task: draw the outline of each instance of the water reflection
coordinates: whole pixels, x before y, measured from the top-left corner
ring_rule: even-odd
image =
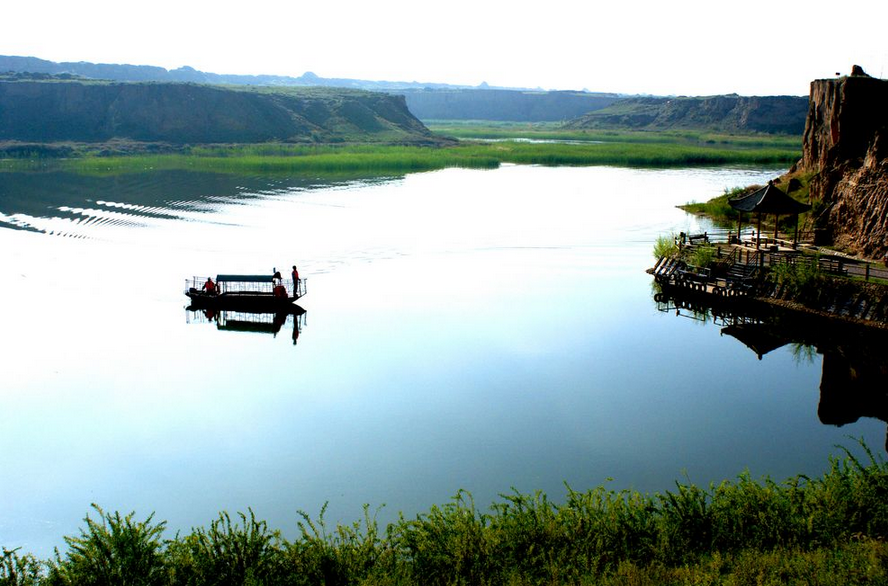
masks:
[[[269,177],[173,170],[160,172],[148,170],[144,172],[107,175],[90,175],[59,171],[21,172],[0,171],[0,227],[19,229],[77,238],[92,237],[99,228],[133,228],[149,226],[163,220],[214,221],[205,215],[226,205],[241,205],[295,191],[334,187],[351,187],[355,185],[388,181],[393,178],[365,179],[323,179],[301,176]]]
[[[674,312],[676,316],[711,324],[721,328],[721,334],[733,337],[755,354],[759,360],[772,351],[790,344],[798,360],[813,361],[818,354],[822,356],[818,417],[823,424],[839,426],[856,422],[863,417],[874,418],[888,423],[888,359],[883,352],[888,345],[888,331],[794,312],[763,304],[729,305],[709,305],[699,298],[683,298],[657,291],[653,297],[660,312]],[[884,448],[888,451],[888,429]]]
[[[307,311],[294,303],[288,310],[273,312],[250,312],[226,310],[218,311],[212,308],[201,308],[190,306],[186,308],[186,323],[191,324],[215,324],[217,330],[222,331],[273,334],[274,338],[284,329],[290,329],[293,346],[297,344],[303,329],[307,323]]]

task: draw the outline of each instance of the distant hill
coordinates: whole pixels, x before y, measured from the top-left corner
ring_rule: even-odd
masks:
[[[724,132],[760,132],[764,133],[801,135],[804,131],[808,105],[807,97],[786,96],[746,97],[733,95],[702,97],[642,97],[628,98],[615,102],[609,106],[587,114],[569,123],[568,127],[578,129],[600,129],[623,128],[651,130],[682,129],[691,129]]]
[[[376,81],[341,78],[323,78],[309,71],[298,77],[271,75],[235,75],[204,72],[187,66],[171,70],[155,66],[120,64],[97,64],[86,62],[54,62],[34,57],[0,56],[0,72],[23,72],[59,75],[72,75],[85,78],[118,81],[149,81],[266,86],[307,87],[330,87],[360,89],[375,91],[391,91],[407,89],[456,89],[473,87],[438,83],[392,81]],[[488,84],[482,84],[479,89],[489,89]]]
[[[0,72],[29,73],[118,81],[132,81],[185,82],[206,84],[287,87],[333,87],[385,92],[406,95],[409,110],[420,119],[528,121],[559,121],[568,120],[609,105],[620,97],[614,94],[567,91],[550,91],[492,87],[484,83],[479,86],[467,86],[433,83],[390,81],[376,81],[340,78],[323,78],[309,71],[299,77],[268,75],[231,75],[202,72],[189,67],[168,70],[161,67],[138,65],[96,64],[85,62],[53,62],[33,57],[0,56]]]
[[[422,120],[483,120],[524,122],[565,121],[611,105],[620,99],[618,95],[568,91],[529,91],[490,89],[424,89],[399,91],[406,97],[408,107],[412,113]]]
[[[426,144],[439,142],[423,124],[410,113],[402,96],[356,90],[321,88],[236,88],[185,83],[103,82],[63,79],[52,77],[42,80],[26,75],[0,75],[0,140],[31,142],[101,142],[117,139],[145,142],[190,143],[252,143],[272,141],[293,142],[376,142]]]

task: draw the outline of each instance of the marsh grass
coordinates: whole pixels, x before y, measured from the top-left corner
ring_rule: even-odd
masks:
[[[678,131],[588,130],[566,128],[563,124],[554,122],[519,123],[515,122],[469,121],[427,120],[425,125],[434,132],[446,136],[461,139],[494,139],[498,140],[519,139],[560,140],[623,143],[665,143],[738,148],[773,148],[796,152],[797,158],[801,155],[802,136],[758,134],[723,134],[692,130]]]
[[[2,161],[0,171],[31,171],[49,167],[83,174],[112,175],[159,170],[184,170],[229,173],[309,175],[326,177],[349,176],[386,176],[456,167],[482,169],[496,168],[503,163],[555,166],[611,165],[633,167],[674,167],[715,166],[728,164],[751,165],[784,165],[799,159],[797,149],[782,146],[778,143],[748,142],[749,137],[737,137],[729,141],[704,141],[697,135],[642,133],[601,133],[578,139],[564,132],[542,131],[541,136],[567,136],[580,141],[569,144],[556,142],[534,143],[510,141],[492,143],[465,142],[450,146],[346,145],[305,145],[289,144],[221,145],[183,147],[181,152],[156,154],[149,153],[108,156],[94,153],[62,159],[10,159]]]
[[[480,153],[457,153],[438,148],[369,146],[353,147],[313,147],[286,145],[259,145],[242,147],[196,147],[188,154],[169,154],[111,157],[84,157],[60,162],[64,170],[88,174],[108,175],[156,170],[184,170],[227,173],[274,174],[303,174],[327,176],[355,175],[368,176],[380,176],[455,167],[488,169],[497,167],[499,163],[494,157]]]
[[[747,165],[771,165],[788,164],[799,159],[799,152],[772,148],[741,149],[673,142],[612,142],[569,144],[557,143],[530,143],[513,141],[484,144],[461,145],[453,148],[458,151],[478,153],[489,153],[502,162],[554,166],[567,165],[571,166],[610,165],[630,167],[677,167],[714,166],[730,164]]]
[[[97,507],[101,522],[86,518],[87,527],[78,538],[66,538],[68,552],[47,563],[48,572],[39,571],[35,558],[3,549],[0,584],[427,584],[779,584],[788,581],[810,584],[885,583],[888,552],[888,466],[859,441],[868,463],[845,448],[820,478],[797,477],[778,483],[766,477],[757,481],[746,471],[736,479],[704,487],[677,481],[675,489],[652,495],[600,486],[584,492],[570,489],[560,504],[541,494],[506,493],[486,512],[478,509],[469,493],[461,490],[447,503],[409,520],[402,515],[383,532],[365,505],[363,521],[330,528],[324,520],[325,506],[317,519],[301,512],[297,538],[290,543],[249,513],[234,522],[225,512],[207,528],[161,542],[164,524],[107,514]]]

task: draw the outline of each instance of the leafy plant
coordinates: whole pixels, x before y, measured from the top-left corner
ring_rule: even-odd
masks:
[[[93,520],[88,514],[84,520],[86,524],[79,537],[64,537],[69,551],[63,560],[56,549],[55,562],[50,568],[48,583],[54,585],[86,585],[107,586],[124,584],[134,586],[149,586],[165,584],[166,578],[161,539],[166,523],[152,524],[153,514],[144,521],[133,521],[134,512],[122,517],[119,512],[106,514],[97,504],[91,506],[98,513],[99,521]]]
[[[707,267],[716,259],[717,253],[717,248],[711,245],[705,244],[703,245],[699,245],[694,247],[689,257],[689,263],[698,267]]]
[[[224,512],[206,528],[197,528],[189,535],[170,544],[168,557],[172,572],[179,582],[191,585],[240,584],[255,584],[274,583],[274,579],[280,568],[280,538],[277,532],[269,530],[265,522],[256,520],[251,508],[248,515],[238,513],[242,524],[233,523],[229,514]]]
[[[41,583],[43,575],[43,565],[32,554],[18,555],[18,549],[9,550],[3,547],[0,551],[0,586],[35,586]]]
[[[680,250],[676,242],[675,235],[673,234],[668,236],[663,235],[658,236],[654,245],[653,254],[656,259],[671,257]]]

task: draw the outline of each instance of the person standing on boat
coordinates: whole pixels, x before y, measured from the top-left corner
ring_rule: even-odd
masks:
[[[215,284],[209,276],[203,287],[206,293],[213,295],[217,293]]]
[[[293,265],[292,269],[293,269],[291,274],[294,288],[294,296],[298,296],[299,290],[299,274],[296,265]]]

